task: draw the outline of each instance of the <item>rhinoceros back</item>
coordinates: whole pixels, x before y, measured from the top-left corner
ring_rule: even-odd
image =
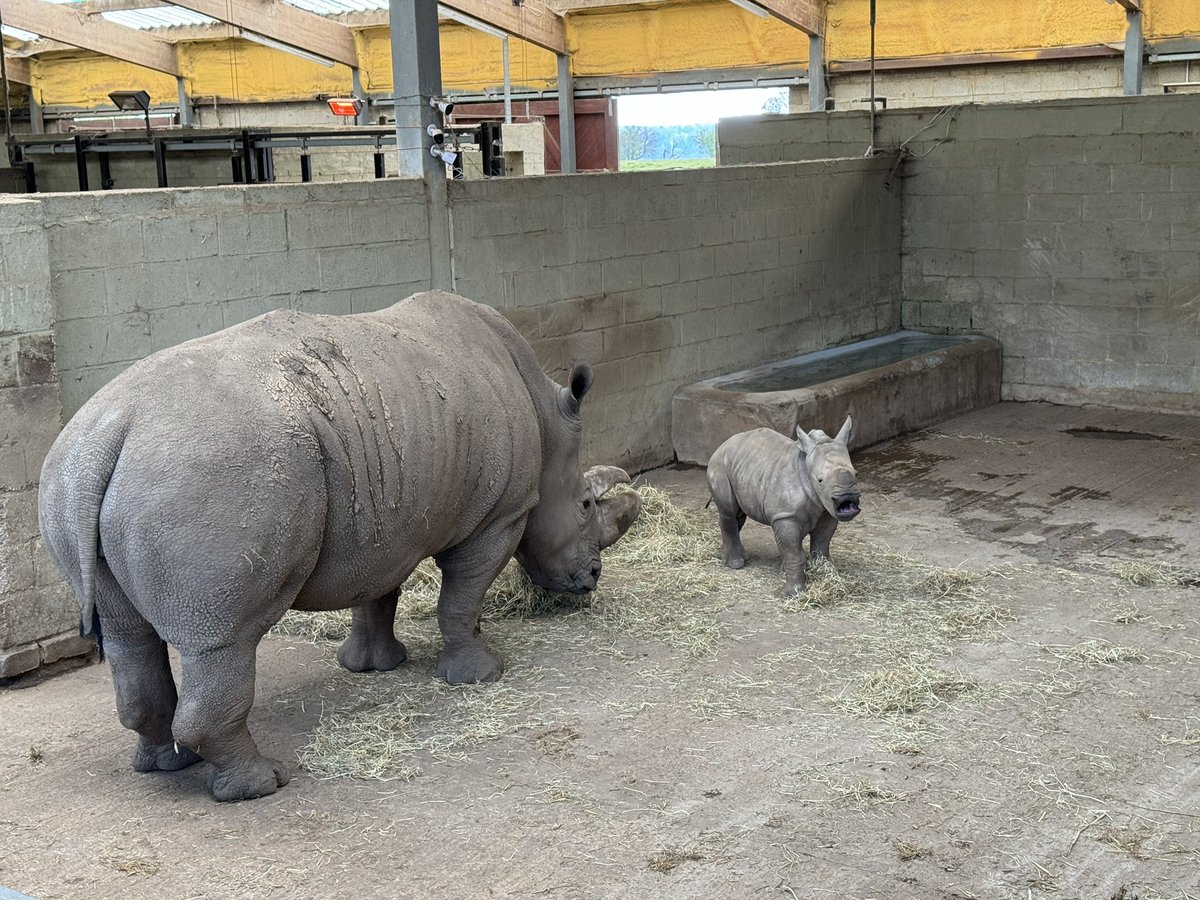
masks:
[[[91,601],[88,564],[102,547],[123,587],[136,598],[141,573],[137,556],[150,548],[162,558],[217,570],[245,566],[263,582],[302,583],[296,605],[309,609],[349,606],[396,587],[420,560],[455,545],[498,516],[524,514],[535,502],[540,450],[534,395],[542,388],[531,350],[497,313],[449,294],[418,294],[380,312],[341,317],[279,311],[155,354],[127,370],[94,396],[70,422],[46,459],[43,525],[52,552],[86,611]],[[145,582],[140,589],[151,594],[165,585]],[[94,490],[67,489],[75,478]]]

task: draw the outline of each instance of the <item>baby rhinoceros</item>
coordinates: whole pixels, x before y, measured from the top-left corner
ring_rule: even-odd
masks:
[[[819,429],[808,432],[798,427],[796,442],[766,427],[736,434],[723,443],[712,456],[707,473],[710,490],[718,509],[722,539],[722,559],[730,568],[739,569],[745,565],[745,551],[739,535],[747,517],[772,527],[782,561],[785,582],[783,597],[805,590],[806,555],[802,540],[810,534],[812,556],[828,558],[831,540],[839,522],[851,521],[860,511],[856,472],[849,457],[848,447],[853,427],[849,415],[836,437],[831,438]]]

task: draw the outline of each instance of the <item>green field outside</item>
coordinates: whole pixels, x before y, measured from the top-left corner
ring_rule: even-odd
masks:
[[[702,168],[715,166],[715,158],[703,158],[701,159],[669,159],[647,160],[621,160],[619,164],[619,170],[624,172],[631,171],[645,171],[687,168]]]

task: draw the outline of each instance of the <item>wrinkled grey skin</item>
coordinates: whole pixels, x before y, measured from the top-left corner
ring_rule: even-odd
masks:
[[[849,415],[837,436],[831,439],[821,430],[806,432],[798,427],[796,443],[771,429],[761,428],[734,435],[716,450],[706,470],[711,493],[718,509],[722,540],[722,559],[730,568],[741,569],[746,561],[740,533],[747,517],[772,527],[782,562],[785,583],[782,593],[785,597],[805,589],[807,559],[802,540],[809,534],[813,557],[829,557],[830,543],[839,522],[852,520],[860,510],[857,477],[848,453],[853,423]]]
[[[287,609],[324,610],[354,607],[352,630],[338,657],[352,671],[392,669],[405,660],[405,650],[392,631],[399,587],[422,559],[433,556],[444,575],[437,614],[445,646],[435,672],[454,684],[497,679],[502,663],[481,641],[479,623],[484,592],[514,553],[537,584],[555,591],[588,592],[600,574],[600,549],[616,540],[641,509],[634,491],[599,500],[626,473],[611,467],[579,471],[580,403],[592,383],[591,368],[577,366],[566,389],[544,376],[530,347],[499,313],[451,294],[418,294],[377,313],[330,317],[280,311],[152,355],[104,387],[69,422],[47,456],[41,477],[39,515],[47,547],[81,603],[86,628],[97,616],[112,669],[120,721],[140,735],[132,764],[140,771],[179,769],[204,758],[215,766],[210,788],[216,800],[246,799],[271,794],[290,777],[284,764],[261,756],[245,724],[254,696],[256,646]],[[178,697],[168,662],[168,643],[182,656],[182,679]]]

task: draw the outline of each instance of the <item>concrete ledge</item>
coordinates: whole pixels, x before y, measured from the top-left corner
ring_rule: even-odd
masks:
[[[1002,362],[1001,345],[987,338],[972,336],[949,339],[960,343],[806,387],[760,392],[730,389],[733,384],[770,376],[781,368],[826,360],[915,333],[903,333],[853,344],[703,381],[677,390],[672,403],[672,438],[677,458],[681,462],[707,464],[717,447],[735,433],[765,426],[792,437],[797,426],[835,433],[848,413],[853,413],[855,422],[852,449],[858,449],[994,403],[1000,400]]]
[[[49,666],[64,660],[93,655],[96,651],[95,641],[81,637],[77,632],[65,632],[38,641],[0,650],[0,679],[9,679],[29,673],[44,666]]]

